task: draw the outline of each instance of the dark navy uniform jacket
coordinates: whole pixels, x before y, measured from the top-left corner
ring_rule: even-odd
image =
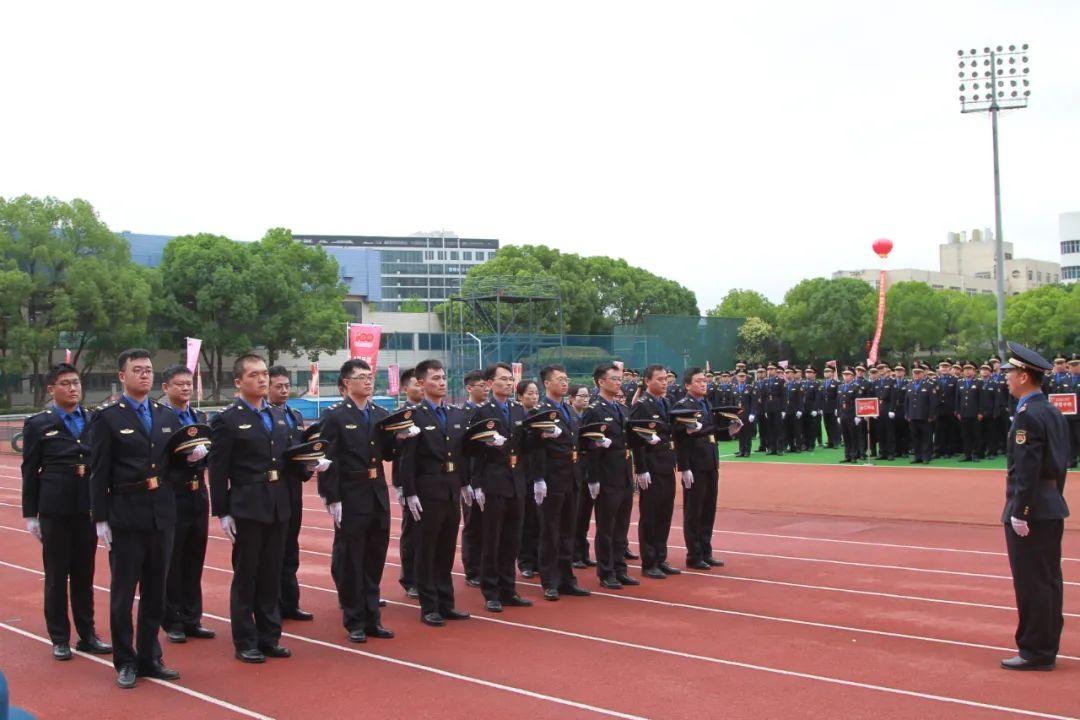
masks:
[[[1009,433],[1006,500],[1001,522],[1009,523],[1011,517],[1031,521],[1064,519],[1070,515],[1064,496],[1067,468],[1069,461],[1069,442],[1067,422],[1059,410],[1040,392],[1035,392],[1021,400]]]

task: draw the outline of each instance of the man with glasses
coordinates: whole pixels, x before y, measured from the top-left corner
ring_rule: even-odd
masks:
[[[715,566],[723,566],[725,562],[713,556],[712,539],[718,494],[718,456],[715,425],[712,416],[712,408],[707,398],[707,381],[701,367],[690,367],[683,373],[687,396],[673,407],[700,412],[700,417],[695,425],[688,426],[678,422],[672,432],[675,442],[679,474],[684,490],[683,532],[687,550],[685,563],[689,569],[708,570]],[[740,377],[745,377],[745,372],[739,372]]]
[[[590,557],[590,544],[588,538],[588,533],[594,511],[594,502],[588,491],[588,481],[585,463],[579,463],[579,470],[582,474],[582,482],[577,494],[572,568],[577,569],[584,569],[597,565]],[[588,387],[580,384],[571,384],[570,391],[571,408],[580,426],[583,416],[593,398]]]
[[[98,654],[109,654],[113,649],[96,636],[94,618],[93,582],[97,539],[90,515],[90,492],[88,467],[90,459],[90,412],[81,405],[82,389],[77,369],[67,362],[51,367],[45,377],[46,388],[53,401],[49,408],[26,419],[23,430],[22,489],[22,509],[28,531],[41,542],[44,573],[44,610],[47,631],[53,644],[52,655],[58,661],[71,660],[70,637],[71,625],[68,615],[68,586],[70,582],[70,609],[79,638],[76,650]]]
[[[179,424],[173,411],[148,398],[153,382],[153,367],[149,351],[134,348],[118,355],[118,377],[124,391],[119,400],[107,404],[94,416],[91,428],[92,458],[91,464],[92,512],[98,536],[109,551],[111,572],[110,589],[110,625],[118,687],[132,689],[138,676],[175,681],[180,673],[163,665],[158,633],[165,617],[165,586],[176,521],[176,504],[173,490],[160,487],[168,462],[167,443]],[[137,627],[133,629],[131,612],[137,587],[140,594]]]

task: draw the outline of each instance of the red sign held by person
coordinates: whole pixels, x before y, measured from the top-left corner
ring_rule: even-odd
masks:
[[[856,417],[869,418],[877,418],[879,415],[879,399],[875,397],[868,398],[855,398],[856,408]]]
[[[381,337],[381,327],[376,325],[349,323],[348,328],[348,343],[351,359],[361,359],[368,363],[372,369],[376,369]]]
[[[1048,395],[1050,402],[1057,407],[1060,412],[1064,415],[1077,415],[1077,393],[1053,393]]]

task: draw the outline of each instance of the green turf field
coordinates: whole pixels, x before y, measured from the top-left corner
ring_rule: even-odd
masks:
[[[820,447],[811,452],[786,453],[782,456],[767,455],[763,452],[753,452],[750,458],[738,458],[733,455],[739,450],[735,442],[720,442],[720,461],[733,463],[768,462],[799,464],[839,464],[843,457],[843,449],[828,449]],[[955,455],[952,459],[935,459],[928,465],[910,465],[910,457],[900,458],[890,461],[880,461],[876,458],[868,458],[873,464],[882,466],[929,467],[1003,471],[1006,465],[1004,456],[971,463],[961,463]]]

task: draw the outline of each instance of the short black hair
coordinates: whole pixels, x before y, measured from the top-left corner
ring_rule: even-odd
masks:
[[[484,380],[491,382],[495,378],[497,370],[503,369],[509,372],[513,375],[513,368],[507,363],[503,362],[499,362],[489,366],[484,370],[483,375]]]
[[[704,372],[702,368],[694,366],[696,367],[690,367],[685,370],[683,374],[683,381],[684,385],[689,385],[693,381],[693,377],[697,374],[700,374]]]
[[[479,382],[483,382],[485,379],[483,370],[476,369],[478,370],[473,370],[465,374],[463,382],[466,387],[473,385]]]
[[[344,362],[340,369],[338,382],[339,386],[344,387],[346,379],[352,376],[353,370],[365,370],[370,371],[371,367],[367,362],[361,359],[351,359]]]
[[[536,381],[529,379],[523,379],[517,383],[515,390],[517,397],[521,397],[527,392],[530,385],[536,385]],[[539,387],[536,388],[539,392]]]
[[[55,385],[60,376],[73,373],[77,375],[78,371],[74,365],[65,362],[61,362],[51,366],[44,376],[45,386],[50,386]]]
[[[279,365],[273,365],[268,370],[268,375],[270,379],[283,376],[289,378],[291,384],[291,374],[289,370],[283,366]]]
[[[409,368],[401,371],[399,378],[400,385],[403,386],[407,384],[409,380],[414,379],[416,376],[415,369]]]
[[[421,381],[425,379],[428,373],[435,370],[444,370],[445,366],[439,359],[430,358],[422,361],[415,366],[415,375],[417,379]]]
[[[246,364],[250,362],[261,362],[265,363],[265,359],[262,356],[255,353],[248,353],[238,356],[233,364],[233,373],[234,379],[238,379],[242,378],[244,373]]]
[[[594,383],[598,384],[601,378],[603,378],[609,371],[614,370],[618,371],[618,367],[613,363],[601,363],[594,368],[593,375]]]
[[[126,365],[129,360],[140,359],[151,359],[152,357],[148,350],[141,348],[131,348],[120,353],[117,359],[117,366],[118,370],[124,370]]]
[[[193,373],[187,366],[180,364],[176,364],[166,368],[162,373],[162,382],[170,382],[175,377],[179,375],[185,374],[193,377]]]
[[[545,383],[554,372],[567,372],[564,366],[560,364],[552,364],[543,367],[540,371],[540,380]]]
[[[659,372],[664,374],[666,378],[668,370],[665,366],[658,364],[653,364],[646,367],[643,372],[643,378],[647,381],[652,379],[655,374]]]

